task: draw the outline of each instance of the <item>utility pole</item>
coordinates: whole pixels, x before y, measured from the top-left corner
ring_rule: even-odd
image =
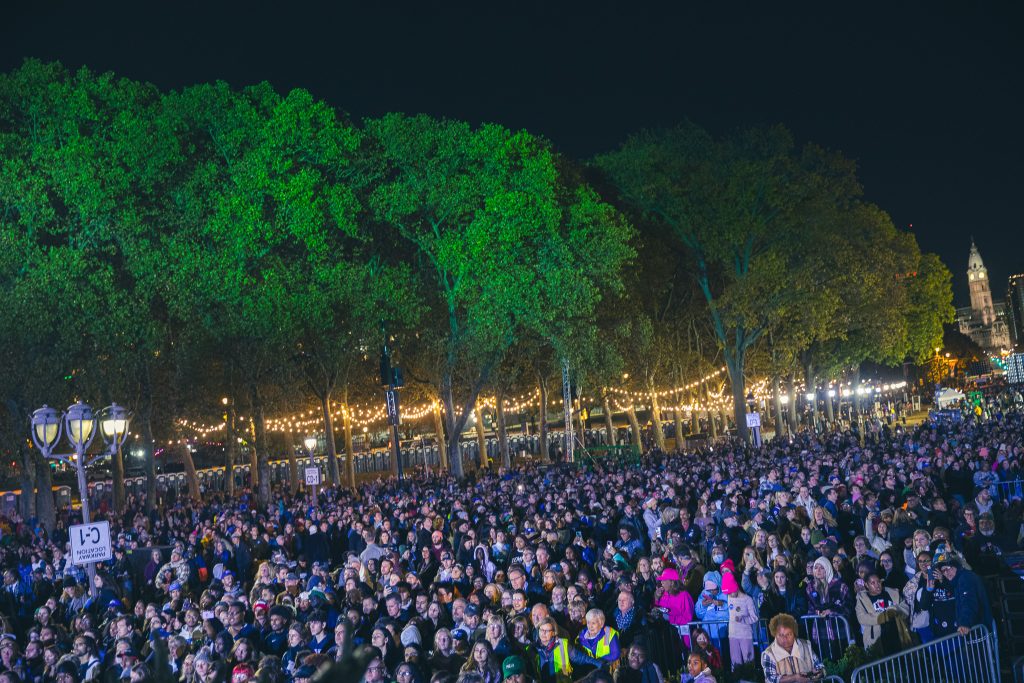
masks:
[[[400,367],[392,366],[390,340],[387,332],[386,321],[381,321],[381,327],[384,341],[380,361],[381,383],[385,388],[385,399],[388,423],[391,428],[391,437],[393,444],[393,457],[395,458],[397,478],[401,481],[404,475],[399,438],[400,410],[398,390],[405,384]]]
[[[568,359],[563,359],[562,364],[563,396],[565,423],[565,444],[566,462],[570,463],[574,462],[574,440],[573,417],[573,401],[570,378],[570,371]]]

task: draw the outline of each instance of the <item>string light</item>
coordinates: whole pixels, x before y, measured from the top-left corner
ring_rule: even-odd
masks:
[[[632,391],[611,387],[603,388],[610,397],[609,403],[613,413],[653,410],[652,399],[678,395],[711,381],[725,373],[727,368],[723,367],[699,379],[678,387],[650,392]],[[321,410],[311,409],[290,416],[266,419],[265,427],[268,432],[291,433],[304,433],[323,428],[323,416]],[[854,388],[851,382],[834,382],[814,390],[814,396],[820,396],[820,392],[835,392],[829,397],[877,396],[905,389],[906,382],[877,385],[862,384]],[[333,419],[349,420],[353,429],[364,428],[383,423],[386,418],[386,408],[381,404],[366,407],[353,403],[347,410],[343,407],[331,413]],[[657,406],[661,412],[688,412],[729,409],[733,407],[733,397],[724,385],[716,392],[709,391],[706,400]],[[540,406],[540,390],[514,397],[506,397],[503,402],[505,411],[512,414],[521,413]],[[445,413],[443,405],[436,401],[404,409],[401,418],[410,422],[422,419],[436,412]],[[226,430],[226,423],[208,424],[182,419],[176,422],[181,428],[190,430],[201,438]],[[769,379],[761,379],[747,388],[757,402],[772,400],[773,394]],[[497,396],[490,396],[477,399],[481,408],[493,410],[497,409]],[[804,383],[793,386],[798,395],[808,392]],[[564,399],[558,398],[550,400],[550,407],[564,406]],[[246,421],[245,416],[238,416],[238,421]],[[578,407],[580,402],[574,400],[574,407]],[[788,404],[788,394],[781,392],[786,398]]]

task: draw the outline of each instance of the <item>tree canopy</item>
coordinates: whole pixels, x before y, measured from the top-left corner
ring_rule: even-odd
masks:
[[[376,372],[383,327],[411,372],[411,391],[441,402],[449,462],[456,475],[464,474],[458,441],[486,391],[495,391],[499,437],[504,438],[503,396],[539,389],[541,429],[546,429],[550,382],[568,362],[575,383],[593,384],[611,430],[609,388],[647,393],[657,438],[662,434],[658,387],[686,384],[724,359],[731,379],[735,421],[740,431],[750,360],[776,378],[803,366],[832,377],[866,361],[889,364],[926,359],[951,317],[950,273],[933,254],[921,254],[912,236],[896,229],[884,211],[862,201],[853,163],[810,144],[799,149],[782,126],[747,129],[719,139],[689,122],[668,130],[640,132],[587,167],[558,154],[549,142],[527,131],[398,113],[357,123],[300,88],[281,94],[265,83],[239,89],[218,81],[168,93],[128,79],[31,60],[0,79],[0,329],[4,336],[1,426],[23,486],[48,489],[48,469],[25,444],[26,414],[44,402],[63,406],[77,397],[129,403],[140,429],[147,467],[149,506],[155,505],[154,442],[179,434],[182,414],[228,408],[228,467],[232,463],[237,409],[251,416],[260,499],[271,501],[266,412],[311,402],[319,407],[332,482],[353,485],[353,401],[381,402]],[[683,400],[698,402],[708,391],[692,384],[668,398],[680,429]],[[339,415],[346,438],[341,452],[335,447],[333,419]]]

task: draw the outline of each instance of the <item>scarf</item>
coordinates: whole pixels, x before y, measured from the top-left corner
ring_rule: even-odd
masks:
[[[626,630],[631,624],[633,620],[635,612],[635,605],[628,610],[625,614],[618,609],[616,609],[614,615],[617,628],[620,633]]]

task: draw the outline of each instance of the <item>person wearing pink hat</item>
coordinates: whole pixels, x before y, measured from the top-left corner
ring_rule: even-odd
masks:
[[[678,571],[672,567],[666,567],[657,578],[658,586],[655,593],[655,606],[666,612],[669,623],[677,627],[682,627],[694,620],[694,604],[693,599],[687,591],[683,590]],[[684,638],[688,648],[689,644],[688,638]]]
[[[730,659],[734,668],[754,659],[753,638],[753,627],[758,621],[758,613],[751,597],[743,592],[734,575],[734,566],[731,559],[722,563],[722,592],[728,596],[729,618],[729,625],[728,630]]]

